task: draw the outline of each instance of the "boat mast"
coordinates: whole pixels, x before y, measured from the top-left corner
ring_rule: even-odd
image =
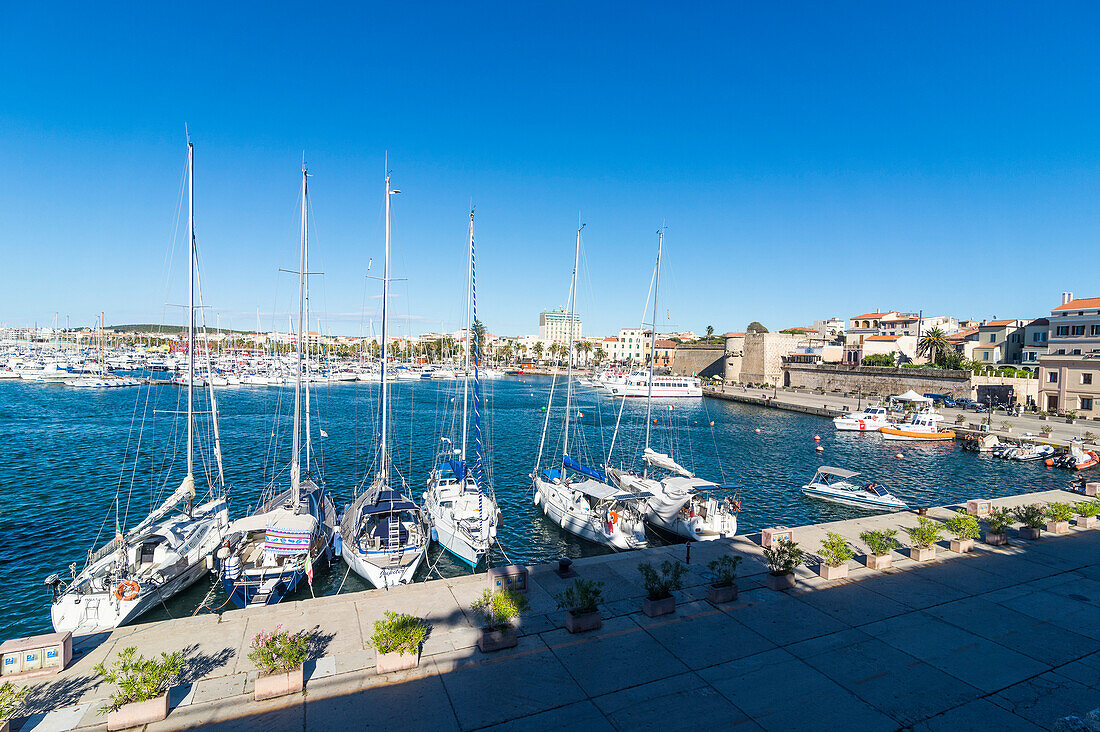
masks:
[[[658,294],[659,290],[660,270],[663,243],[664,229],[659,231],[659,243],[656,263],[654,289],[652,328],[651,335],[651,347],[648,379],[647,384],[647,400],[645,449],[649,449],[650,445],[651,419],[651,405],[654,374],[656,331]],[[648,475],[648,464],[644,470],[644,475]]]
[[[470,278],[469,299],[471,306],[471,321],[467,352],[473,349],[473,362],[474,372],[473,395],[474,439],[475,460],[474,465],[474,476],[478,494],[478,508],[479,534],[483,507],[482,489],[483,477],[483,446],[480,417],[481,399],[479,372],[480,353],[479,348],[479,333],[472,327],[477,324],[476,307],[476,272],[474,252],[473,227],[473,211],[471,211],[470,264]],[[469,377],[467,372],[467,382]]]
[[[291,473],[291,485],[293,493],[293,504],[296,511],[300,501],[300,444],[302,369],[302,321],[304,313],[305,278],[307,255],[306,247],[307,211],[307,186],[308,172],[303,164],[302,175],[301,244],[300,249],[298,323],[296,341],[295,392],[293,426]]]
[[[386,193],[385,200],[385,237],[383,283],[382,322],[382,361],[380,389],[380,428],[379,455],[380,465],[379,475],[385,480],[387,473],[387,423],[388,401],[388,386],[386,378],[386,360],[388,321],[388,310],[390,251],[390,196],[400,193],[400,190],[391,190],[390,175],[387,163],[387,170],[385,178]]]
[[[464,361],[463,408],[461,458],[464,464],[466,460],[468,408],[468,395],[470,360],[470,355],[473,339],[476,335],[473,331],[471,315],[471,306],[473,279],[473,237],[474,211],[471,209],[468,239],[468,277],[466,317],[466,343]]]
[[[581,224],[576,233],[575,258],[571,281],[570,294],[569,327],[569,338],[566,393],[563,446],[563,455],[568,455],[569,423],[572,389],[572,368],[575,322],[576,282],[579,263],[579,250],[581,234],[585,224]]]
[[[195,318],[194,314],[195,266],[194,194],[194,166],[193,143],[188,139],[188,206],[189,228],[189,309],[188,332],[188,347],[187,418],[187,476],[192,479],[194,474],[194,458],[193,454],[194,424],[193,408],[194,388],[194,334]],[[194,498],[188,498],[187,514],[190,515]]]

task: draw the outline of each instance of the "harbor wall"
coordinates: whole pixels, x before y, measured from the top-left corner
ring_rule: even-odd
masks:
[[[782,367],[782,385],[794,388],[817,389],[884,396],[900,394],[911,389],[919,394],[928,393],[947,394],[954,398],[972,398],[971,372],[962,370],[933,370],[864,366],[857,366],[849,364],[814,364],[784,363]]]
[[[695,376],[702,378],[708,378],[712,376],[723,376],[725,369],[724,361],[726,353],[723,345],[709,344],[680,344],[675,348],[671,369],[672,373],[676,375]]]

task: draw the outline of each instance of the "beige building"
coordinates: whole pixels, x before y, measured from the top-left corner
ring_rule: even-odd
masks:
[[[607,353],[610,361],[637,364],[647,364],[650,351],[650,345],[651,331],[643,328],[625,328],[620,330],[618,337],[604,338],[603,347]]]
[[[894,354],[896,360],[899,353],[914,362],[917,357],[916,353],[918,340],[915,335],[875,335],[865,337],[863,342],[861,359],[873,355],[889,355]]]
[[[886,311],[861,314],[851,318],[846,332],[845,351],[844,361],[851,363],[859,364],[864,354],[863,345],[866,338],[880,335],[880,326],[884,320],[900,315],[895,311]]]
[[[1019,364],[1024,343],[1024,328],[1026,320],[996,320],[983,323],[978,329],[978,344],[974,349],[974,359],[985,365]]]
[[[1039,372],[1040,408],[1050,411],[1077,411],[1080,418],[1100,417],[1100,298],[1073,299],[1072,293],[1063,293],[1062,304],[1052,310],[1049,322],[1048,354],[1039,356]]]
[[[762,383],[777,384],[782,374],[783,359],[795,352],[800,348],[809,345],[806,335],[777,333],[761,333],[751,332],[745,334],[741,367],[739,376],[732,380],[747,383]]]
[[[577,339],[581,338],[582,328],[580,316],[575,314],[571,317],[569,313],[563,309],[540,312],[539,327],[539,339],[547,346],[553,343],[569,344],[570,336],[570,327],[571,321],[573,326],[572,339]]]

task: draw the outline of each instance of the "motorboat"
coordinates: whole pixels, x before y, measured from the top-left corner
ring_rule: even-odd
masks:
[[[611,383],[606,386],[613,397],[671,398],[693,398],[702,397],[702,390],[699,380],[693,377],[653,375],[644,371],[631,373],[622,383]]]
[[[1010,458],[1017,461],[1029,461],[1043,459],[1054,456],[1055,450],[1053,446],[1045,444],[1037,444],[1026,447],[1021,446]]]
[[[873,406],[855,413],[837,416],[832,420],[837,431],[845,431],[876,432],[880,427],[889,425],[888,411],[885,407]]]
[[[914,441],[950,441],[955,439],[955,431],[939,426],[944,418],[939,414],[929,410],[914,414],[909,423],[892,423],[879,427],[880,434],[887,440]]]
[[[907,505],[876,482],[860,484],[851,481],[861,473],[840,468],[823,466],[818,468],[810,482],[802,488],[803,494],[810,497],[870,510],[887,511],[899,511],[908,509]]]
[[[962,443],[963,450],[984,453],[992,453],[1002,445],[995,434],[976,435],[972,434],[967,434]]]
[[[1076,470],[1083,470],[1096,466],[1100,461],[1096,452],[1091,450],[1085,451],[1082,444],[1079,440],[1073,440],[1070,443],[1068,452],[1052,458],[1052,465],[1058,467]]]

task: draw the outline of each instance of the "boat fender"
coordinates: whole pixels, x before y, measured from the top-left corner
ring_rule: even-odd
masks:
[[[135,580],[124,580],[119,583],[114,596],[119,600],[130,601],[137,597],[140,592],[140,586]]]
[[[334,538],[334,556],[338,557],[342,557],[342,533],[337,532]]]
[[[1047,458],[1044,462],[1047,467],[1052,467],[1054,464],[1054,460],[1050,458]]]
[[[714,427],[715,426],[715,422],[714,421],[710,421],[710,427]]]
[[[430,537],[432,542],[438,543],[438,535],[436,527],[432,526],[430,530]]]

